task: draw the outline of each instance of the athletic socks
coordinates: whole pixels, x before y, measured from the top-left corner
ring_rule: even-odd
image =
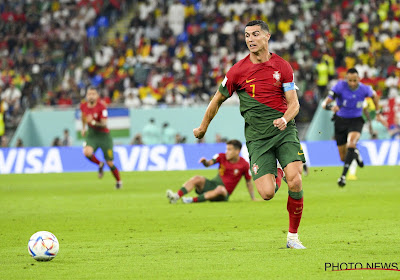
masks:
[[[282,169],[280,168],[278,168],[277,171],[276,183],[275,194],[278,191],[281,185],[282,179],[284,175],[284,173]]]
[[[289,214],[289,232],[292,233],[297,233],[299,225],[301,220],[303,209],[303,191],[297,192],[295,192],[289,191],[289,194],[287,204],[287,210]]]
[[[204,198],[204,194],[199,195],[198,197],[194,197],[193,200],[193,202],[202,202],[206,201],[205,196]]]
[[[186,194],[188,193],[185,187],[183,187],[176,193],[180,196],[178,197],[181,197]]]
[[[112,173],[115,178],[118,182],[121,181],[118,169],[117,168],[114,164],[112,167],[110,167]]]
[[[100,164],[100,162],[93,153],[91,157],[87,157],[89,160],[98,165]]]
[[[358,164],[356,160],[353,160],[349,167],[348,174],[349,172],[349,176],[352,176],[354,178],[356,175],[357,168]]]
[[[355,148],[348,148],[347,153],[346,155],[343,169],[342,176],[346,176],[347,173],[350,166],[350,165],[355,158],[356,157]]]

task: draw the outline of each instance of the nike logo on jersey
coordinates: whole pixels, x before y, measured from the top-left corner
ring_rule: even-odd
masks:
[[[253,81],[257,79],[255,77],[254,79],[248,80],[246,78],[246,83],[252,82]]]

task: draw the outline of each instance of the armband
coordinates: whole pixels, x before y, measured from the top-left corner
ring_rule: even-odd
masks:
[[[91,123],[92,126],[95,126],[96,125],[96,121],[94,120],[92,120]]]
[[[325,110],[331,111],[330,110],[332,109],[333,105],[332,104],[328,104],[325,106]]]
[[[286,92],[290,90],[295,90],[297,87],[294,82],[290,82],[288,83],[283,83],[283,88],[284,92]]]

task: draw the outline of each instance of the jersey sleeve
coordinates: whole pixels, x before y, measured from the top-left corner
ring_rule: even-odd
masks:
[[[221,153],[217,154],[215,154],[212,159],[214,163],[214,164],[218,162],[218,164],[221,160]]]
[[[227,73],[224,79],[219,87],[219,91],[226,97],[229,98],[237,89],[237,85],[235,72],[235,68],[233,66]]]
[[[108,112],[106,106],[105,107],[102,103],[101,109],[100,109],[101,111],[99,115],[99,118],[102,119],[107,119],[108,115]]]
[[[331,94],[328,95],[331,100],[336,99],[334,98],[341,95],[341,81],[337,82],[331,89],[331,90],[334,94],[333,95]]]

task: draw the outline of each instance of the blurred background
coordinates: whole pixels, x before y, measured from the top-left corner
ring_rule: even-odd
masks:
[[[261,19],[268,23],[272,34],[269,44],[270,50],[288,60],[294,70],[301,110],[296,119],[302,141],[332,140],[333,126],[330,120],[330,112],[321,110],[319,104],[333,84],[343,77],[348,68],[356,67],[364,83],[370,85],[379,93],[386,123],[373,121],[364,128],[362,139],[394,139],[399,136],[400,114],[399,80],[400,70],[400,1],[321,1],[313,0],[284,1],[250,0],[246,1],[184,0],[179,1],[79,0],[36,1],[32,0],[0,1],[0,134],[2,147],[65,146],[80,146],[83,141],[80,137],[79,105],[84,98],[86,86],[93,85],[100,87],[101,97],[110,107],[109,124],[116,144],[157,144],[196,143],[191,130],[199,125],[207,105],[229,68],[248,54],[244,38],[244,25],[251,20]],[[244,141],[243,121],[238,108],[238,97],[234,96],[225,102],[203,141],[207,143],[218,143],[234,138]],[[373,104],[367,103],[365,108],[374,112]],[[149,138],[148,131],[158,131]]]

